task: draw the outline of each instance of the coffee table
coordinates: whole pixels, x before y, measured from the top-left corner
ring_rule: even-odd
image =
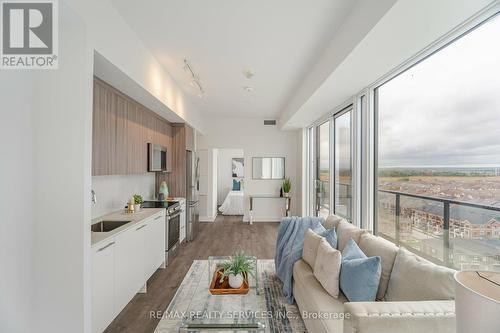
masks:
[[[181,323],[180,332],[219,331],[240,331],[261,332],[265,331],[266,315],[266,307],[260,294],[257,280],[249,274],[249,283],[250,291],[245,295],[212,295],[209,291],[209,287],[213,271],[219,262],[224,261],[229,259],[229,257],[209,257],[208,265],[202,266],[204,271],[200,278]],[[255,276],[257,276],[257,257],[250,257],[255,263]]]

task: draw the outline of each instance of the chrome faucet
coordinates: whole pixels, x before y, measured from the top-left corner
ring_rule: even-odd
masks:
[[[97,203],[97,199],[95,191],[92,188],[91,193],[91,200],[93,205],[95,205]]]

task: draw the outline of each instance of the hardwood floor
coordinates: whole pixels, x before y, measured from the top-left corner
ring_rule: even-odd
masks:
[[[261,222],[250,225],[241,222],[241,217],[218,216],[214,223],[201,223],[198,236],[193,242],[182,244],[177,255],[166,269],[159,269],[149,280],[147,286],[147,294],[137,294],[104,332],[109,333],[125,332],[132,333],[153,333],[160,319],[150,317],[150,311],[165,311],[194,259],[207,259],[209,255],[231,255],[241,247],[246,253],[256,256],[260,259],[273,259],[275,254],[275,244],[279,223],[269,222]]]

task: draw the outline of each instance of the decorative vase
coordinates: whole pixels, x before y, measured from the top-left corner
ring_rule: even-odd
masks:
[[[135,212],[139,212],[141,209],[141,204],[134,204],[134,210]]]
[[[290,196],[290,192],[285,192],[284,195],[285,198],[289,198]]]
[[[230,274],[229,277],[229,286],[234,289],[237,289],[241,287],[243,283],[244,280],[242,274],[238,274],[236,275]]]
[[[159,199],[163,194],[163,199],[160,199],[162,201],[167,199],[169,195],[169,192],[168,187],[165,181],[162,181],[159,188]]]

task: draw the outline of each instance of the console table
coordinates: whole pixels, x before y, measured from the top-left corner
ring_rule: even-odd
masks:
[[[250,195],[249,198],[250,202],[249,217],[249,223],[253,225],[253,203],[254,199],[274,199],[272,200],[279,199],[284,199],[285,203],[285,216],[287,217],[291,216],[290,215],[291,197],[281,197],[277,195]]]

